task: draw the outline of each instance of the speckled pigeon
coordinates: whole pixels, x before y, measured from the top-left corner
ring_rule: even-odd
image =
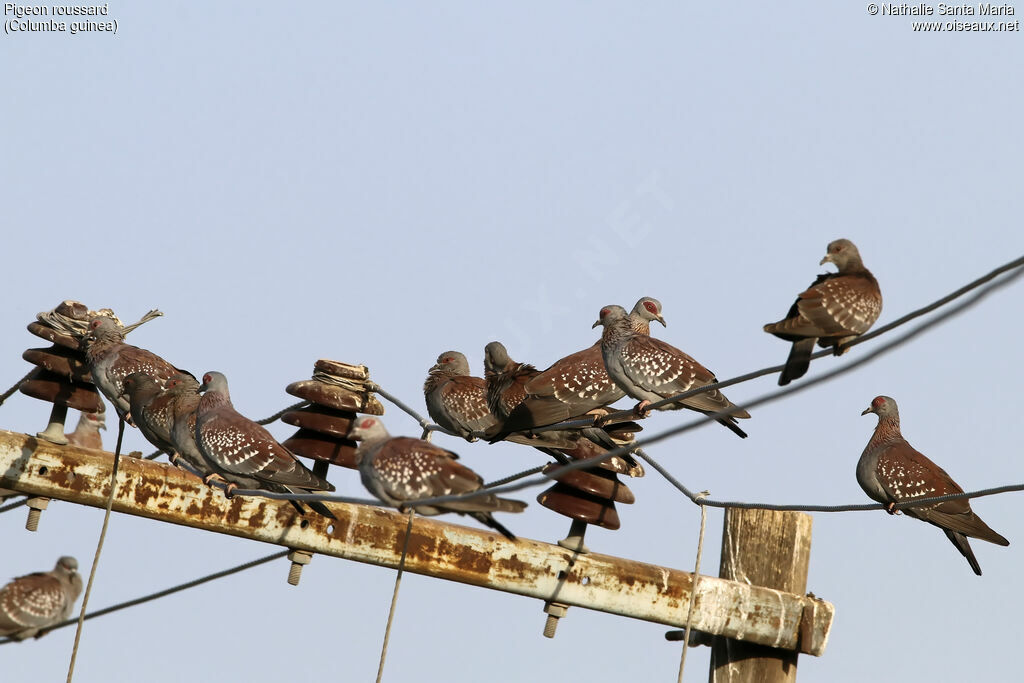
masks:
[[[83,339],[86,359],[94,382],[103,394],[114,406],[119,416],[124,417],[130,412],[129,400],[123,394],[123,379],[132,373],[141,372],[162,383],[177,374],[184,372],[150,351],[124,343],[124,337],[121,329],[111,318],[97,317],[90,322],[88,332]]]
[[[684,352],[662,341],[646,335],[637,334],[624,309],[615,305],[602,308],[594,326],[604,326],[601,343],[602,354],[608,374],[618,387],[630,396],[640,401],[635,410],[642,416],[648,404],[716,382],[714,374]],[[706,414],[726,410],[734,406],[717,388],[661,407],[661,411],[686,408]],[[750,418],[746,410],[738,410],[727,417],[716,418],[718,422],[744,439],[747,435],[736,423],[736,418]]]
[[[23,640],[34,636],[39,637],[49,628],[68,618],[83,587],[81,576],[77,573],[78,563],[74,557],[64,556],[58,560],[54,569],[48,572],[38,572],[19,577],[0,589],[0,636],[6,636],[16,640]]]
[[[837,266],[839,272],[820,274],[809,288],[800,294],[784,319],[764,326],[764,331],[793,343],[785,367],[778,380],[779,385],[784,385],[806,374],[815,342],[823,347],[832,346],[838,356],[844,351],[843,345],[867,331],[879,317],[882,309],[882,298],[877,279],[864,267],[857,247],[848,239],[839,239],[830,243],[820,264],[831,262]]]
[[[496,418],[488,409],[486,398],[486,384],[484,380],[470,375],[470,367],[464,354],[456,351],[445,351],[437,357],[437,362],[429,370],[424,386],[424,394],[429,416],[440,426],[470,441],[476,440],[471,433],[485,430],[496,423]]]
[[[524,387],[526,397],[509,415],[507,419],[487,431],[486,438],[492,443],[502,440],[512,433],[549,425],[582,416],[591,411],[609,405],[626,395],[608,376],[602,357],[600,340],[593,345],[561,359],[533,378]],[[636,333],[645,336],[650,334],[650,321],[655,320],[666,326],[659,301],[651,297],[644,297],[638,300],[628,318]]]
[[[862,414],[875,413],[879,418],[871,438],[859,459],[856,471],[857,481],[870,498],[886,505],[891,515],[896,512],[895,503],[914,499],[963,493],[963,489],[940,467],[911,446],[902,436],[897,404],[891,397],[877,396]],[[969,499],[963,498],[917,507],[900,508],[906,515],[924,521],[941,528],[952,543],[967,560],[976,575],[983,573],[967,539],[968,536],[1003,546],[1009,545],[1009,541],[986,525],[972,510]]]
[[[150,443],[167,454],[173,464],[179,464],[179,457],[204,477],[213,473],[195,446],[194,437],[195,412],[199,404],[198,383],[191,374],[181,373],[168,379],[164,388],[146,373],[133,373],[123,379],[124,393],[129,397],[130,411],[136,425]],[[186,422],[191,418],[191,433],[187,425],[183,431],[185,447],[179,449],[173,433],[176,419],[180,414]]]
[[[68,444],[78,447],[99,450],[103,450],[102,438],[98,430],[106,430],[105,413],[82,412],[74,431],[65,434]]]
[[[232,405],[225,375],[212,371],[204,374],[199,391],[204,392],[199,402],[195,425],[195,443],[210,469],[222,476],[229,484],[227,494],[231,493],[235,486],[281,492],[302,493],[320,491],[335,491],[334,486],[308,469],[262,426],[238,413]],[[309,502],[310,507],[322,515],[335,518],[322,502]],[[293,500],[293,505],[302,513],[303,507]]]
[[[494,519],[492,512],[520,512],[527,507],[525,502],[500,498],[493,494],[433,505],[415,505],[417,499],[474,492],[482,488],[483,482],[479,475],[457,462],[458,455],[424,440],[408,437],[391,437],[380,420],[372,417],[360,417],[350,429],[347,437],[361,441],[355,455],[363,484],[373,495],[388,505],[402,509],[412,506],[419,515],[430,516],[450,512],[469,515],[514,541],[516,536]]]

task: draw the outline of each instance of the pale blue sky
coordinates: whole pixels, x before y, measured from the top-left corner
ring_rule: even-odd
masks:
[[[7,262],[7,331],[0,339],[4,389],[27,370],[20,352],[41,343],[23,329],[36,313],[71,297],[134,320],[154,306],[166,313],[130,338],[197,374],[214,368],[227,374],[238,410],[258,419],[293,401],[283,390],[322,357],[369,365],[374,380],[419,408],[425,372],[441,350],[461,349],[480,373],[485,343],[502,338],[514,358],[543,366],[594,341],[597,309],[652,294],[662,301],[669,328],[654,331],[725,377],[783,361],[789,345],[761,332],[813,278],[829,240],[852,238],[883,286],[883,324],[1022,254],[1021,34],[918,34],[908,18],[869,16],[863,3],[741,5],[657,3],[439,3],[385,7],[368,3],[111,3],[119,34],[16,34],[0,38],[4,75],[0,180]],[[1019,482],[1020,285],[898,351],[830,384],[754,411],[745,442],[712,425],[650,449],[681,480],[720,499],[834,503],[868,502],[854,480],[854,466],[876,420],[858,415],[878,393],[898,399],[906,437],[968,488]],[[800,681],[1012,679],[1016,676],[1018,590],[1024,535],[1020,496],[1004,495],[975,502],[975,511],[1013,543],[1009,548],[972,543],[986,575],[978,579],[937,528],[881,513],[815,515],[809,590],[837,605],[836,621],[825,657],[800,659]],[[395,573],[318,556],[296,590],[285,584],[285,561],[86,624],[76,681],[373,679]],[[655,625],[572,608],[553,642],[542,638],[541,602],[407,575],[398,608],[384,680],[674,680],[680,649]],[[277,548],[115,514],[92,597],[97,609],[273,552]],[[591,530],[587,543],[596,551],[686,569],[693,566],[700,512],[654,473],[630,483],[638,502],[620,507],[621,531]],[[20,512],[0,516],[6,547],[0,577],[51,567],[58,555],[74,554],[87,569],[101,523],[101,512],[55,502],[34,536],[23,531]],[[33,671],[41,681],[63,677],[74,633],[70,629],[0,651],[6,671]],[[530,450],[437,437],[490,479],[539,464]],[[549,541],[564,537],[569,522],[536,504],[506,523],[519,535]],[[0,407],[0,427],[32,433],[44,427],[48,406],[19,394]],[[703,568],[716,574],[722,513],[712,511]],[[773,378],[727,389],[737,404],[773,388]],[[705,680],[708,654],[698,648],[688,657],[687,680]],[[341,494],[365,495],[352,471],[331,474]],[[415,434],[414,422],[389,407],[386,422],[393,433]],[[650,432],[690,418],[671,412],[646,421]],[[812,365],[812,374],[848,361],[829,358]],[[136,432],[126,448],[150,451]]]

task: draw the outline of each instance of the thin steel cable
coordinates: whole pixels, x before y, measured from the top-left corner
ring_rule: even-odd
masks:
[[[408,522],[400,560],[396,575],[394,590],[388,615],[377,675],[376,679],[376,683],[381,683],[387,652],[393,620],[396,609],[401,581],[404,569],[404,564],[406,559],[408,546],[415,513],[415,509],[410,509],[408,513]]]
[[[291,405],[264,419],[257,421],[257,424],[264,425],[270,424],[280,418],[286,413],[290,411],[299,409],[309,404],[309,401],[303,400]]]
[[[85,616],[86,621],[132,607],[201,585],[205,583],[241,572],[272,561],[286,557],[289,551],[281,551],[228,569],[219,571],[151,594],[116,604],[90,613]],[[77,617],[59,623],[45,630],[43,634],[78,623]],[[9,638],[0,639],[0,645],[12,642],[19,642]]]
[[[542,465],[490,482],[485,484],[484,488],[489,489],[504,485],[518,480],[522,478],[540,473],[548,465]]]
[[[1024,265],[1024,256],[997,268],[951,293],[923,307],[917,309],[892,322],[860,336],[841,347],[843,351],[871,340],[921,316],[927,314],[975,289],[1002,274]],[[765,368],[689,390],[649,405],[648,411],[706,392],[724,388],[772,374],[780,372],[785,368],[784,364]],[[594,419],[576,419],[552,425],[530,429],[534,433],[594,425]],[[631,409],[611,413],[601,419],[606,422],[623,419],[634,419],[638,417]],[[833,350],[825,349],[812,354],[810,358],[815,359],[835,354]]]
[[[33,368],[22,378],[0,396],[0,406],[17,391],[21,386],[23,384],[34,376],[40,370],[37,368]]]
[[[691,629],[693,615],[695,607],[698,581],[699,581],[706,527],[707,515],[707,509],[705,505],[700,505],[701,519],[695,565],[691,588],[691,592],[680,661],[677,679],[677,683],[682,683]],[[698,497],[707,497],[710,493],[704,490]]]
[[[12,510],[19,508],[23,506],[27,503],[28,497],[27,495],[20,500],[2,507],[0,507],[0,514]]]
[[[852,371],[905,344],[931,328],[974,306],[990,294],[1014,282],[1024,273],[1023,268],[1010,276],[992,283],[967,300],[919,325],[903,335],[856,360],[806,381],[771,392],[746,403],[738,408],[750,408],[776,401],[794,393],[798,393]],[[598,456],[560,466],[552,475],[587,467],[617,455],[622,455],[637,448],[659,442],[686,432],[727,415],[729,411],[707,414],[692,422],[674,427],[626,446],[608,451]],[[716,507],[748,507],[762,509],[775,509],[817,511],[847,511],[879,509],[880,504],[844,506],[781,506],[733,502],[705,501],[704,504]],[[916,500],[896,507],[914,506],[958,498],[967,498],[1018,490],[1017,485],[1011,485],[976,492]],[[507,493],[546,483],[547,478],[535,478],[487,491],[494,493]],[[420,504],[442,503],[461,498],[478,497],[479,491],[456,496],[446,496],[423,499]],[[678,488],[685,493],[685,487],[675,481]],[[662,468],[657,468],[663,475],[668,473]],[[686,494],[692,499],[692,494]]]
[[[992,293],[1011,284],[1024,273],[1024,268],[1011,275],[992,283],[968,299],[921,324],[896,339],[845,365],[802,382],[768,393],[733,409],[754,407],[772,402],[831,380],[852,371],[901,346],[946,320],[972,307]],[[612,457],[624,455],[637,449],[681,434],[728,415],[728,411],[705,414],[695,421],[674,427],[622,447],[610,450],[598,456],[562,465],[548,475],[459,495],[433,497],[416,500],[417,504],[445,503],[492,493],[508,493],[548,483],[550,478],[569,471],[591,467]],[[708,501],[702,503],[712,507],[736,507],[740,508],[816,512],[839,512],[877,510],[885,507],[878,503],[845,505],[783,505],[734,501]],[[361,498],[315,494],[299,494],[277,493],[258,490],[235,490],[236,495],[259,496],[279,500],[315,501],[378,505],[378,501]],[[1013,484],[958,494],[918,499],[897,504],[896,508],[918,506],[961,498],[972,498],[1008,492],[1024,490],[1024,484]],[[994,278],[998,274],[1017,267],[1024,263],[1023,258],[1004,266],[924,309],[933,310],[943,301],[950,301],[958,295]],[[693,493],[649,456],[644,456],[646,460],[671,483],[695,503]],[[685,397],[692,392],[679,395]]]
[[[110,491],[108,497],[102,526],[87,584],[83,596],[81,609],[77,624],[75,637],[67,675],[66,683],[71,683],[73,675],[88,603],[98,564],[103,547],[111,513],[112,505],[115,495],[117,475],[125,423],[123,417],[119,422],[119,429],[110,480]]]

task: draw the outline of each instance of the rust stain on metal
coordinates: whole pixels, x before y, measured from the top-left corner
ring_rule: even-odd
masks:
[[[524,539],[513,543],[489,531],[417,516],[408,540],[406,567],[407,571],[544,600],[557,596],[560,602],[677,627],[683,626],[693,582],[691,573],[593,553],[577,556],[555,545]],[[398,567],[408,521],[405,514],[373,506],[330,504],[336,521],[311,513],[301,517],[290,503],[254,497],[226,499],[220,489],[210,488],[194,476],[162,464],[126,457],[119,472],[114,504],[117,511],[206,530],[391,568]],[[693,627],[711,634],[822,655],[835,611],[825,602],[804,618],[810,598],[705,576],[699,584]],[[112,459],[110,454],[40,442],[32,437],[0,431],[0,485],[24,492],[99,507],[105,503]]]

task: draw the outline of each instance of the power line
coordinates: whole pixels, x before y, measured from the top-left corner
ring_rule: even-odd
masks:
[[[142,604],[228,576],[250,569],[287,556],[288,551],[281,551],[231,568],[220,571],[144,596],[113,605],[90,613],[84,616],[84,620],[89,620]],[[44,631],[44,634],[76,624],[79,618],[74,618],[63,621]],[[0,640],[0,645],[12,642],[18,642],[10,638],[4,638]]]

